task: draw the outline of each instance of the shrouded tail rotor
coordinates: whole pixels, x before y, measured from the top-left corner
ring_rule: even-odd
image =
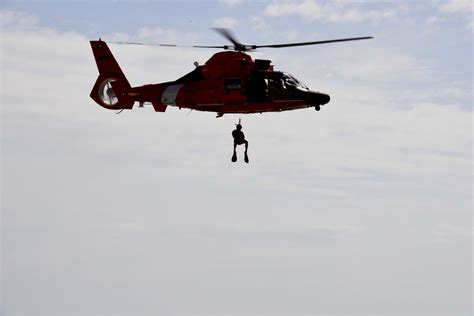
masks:
[[[103,81],[100,85],[98,91],[100,100],[105,104],[109,106],[113,106],[117,104],[119,101],[114,91],[112,86],[112,82],[117,81],[113,78],[108,78]]]

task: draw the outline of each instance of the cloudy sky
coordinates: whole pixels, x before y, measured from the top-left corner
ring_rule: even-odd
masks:
[[[1,240],[1,286],[0,314],[9,315],[270,315],[434,315],[472,315],[472,190],[473,6],[469,0],[421,1],[258,1],[236,0],[202,1],[1,1],[0,6],[1,38]],[[331,94],[331,101],[319,112],[309,109],[282,113],[215,118],[215,114],[168,108],[167,113],[155,113],[150,106],[117,114],[97,106],[88,96],[98,74],[88,41],[93,39],[143,41],[153,43],[217,45],[228,44],[210,28],[218,26],[232,29],[244,44],[267,44],[359,36],[374,36],[375,40],[254,52],[252,57],[271,59],[277,69],[292,73],[314,90]],[[194,60],[202,64],[216,51],[109,45],[132,85],[173,80],[193,69]],[[250,165],[242,162],[242,147],[236,164],[231,163],[232,145],[231,131],[240,117],[249,143]]]

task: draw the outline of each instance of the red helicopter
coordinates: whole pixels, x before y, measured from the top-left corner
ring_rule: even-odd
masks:
[[[198,48],[212,48],[226,50],[215,54],[203,65],[195,64],[196,68],[189,73],[174,81],[133,87],[129,83],[106,43],[100,39],[96,41],[90,41],[95,60],[99,71],[99,75],[90,95],[92,99],[102,107],[113,110],[132,109],[134,103],[138,101],[140,108],[145,103],[151,103],[157,112],[164,112],[168,106],[172,106],[200,111],[216,112],[218,118],[227,113],[246,114],[250,113],[277,112],[313,107],[319,112],[321,106],[326,104],[331,100],[328,94],[313,91],[289,73],[274,70],[270,60],[254,59],[245,52],[261,48],[278,48],[370,39],[374,37],[359,37],[307,42],[267,45],[245,45],[237,41],[228,29],[216,28],[216,31],[230,41],[233,45],[213,46],[191,46]],[[118,44],[151,45],[156,46],[179,46],[166,44],[148,44],[133,42],[114,42]]]

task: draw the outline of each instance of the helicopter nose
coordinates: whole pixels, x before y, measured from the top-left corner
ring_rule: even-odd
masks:
[[[318,107],[321,105],[327,104],[330,100],[330,96],[324,93],[317,92],[311,91],[307,91],[303,92],[302,96],[306,102],[307,105],[312,106]]]
[[[330,99],[330,96],[327,94],[325,94],[321,93],[320,95],[320,99],[321,105],[323,105],[329,103]]]

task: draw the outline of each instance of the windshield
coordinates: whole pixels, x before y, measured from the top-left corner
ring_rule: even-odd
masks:
[[[286,85],[288,85],[301,88],[307,90],[309,90],[309,88],[303,83],[290,74],[288,73],[283,73],[283,78]]]

